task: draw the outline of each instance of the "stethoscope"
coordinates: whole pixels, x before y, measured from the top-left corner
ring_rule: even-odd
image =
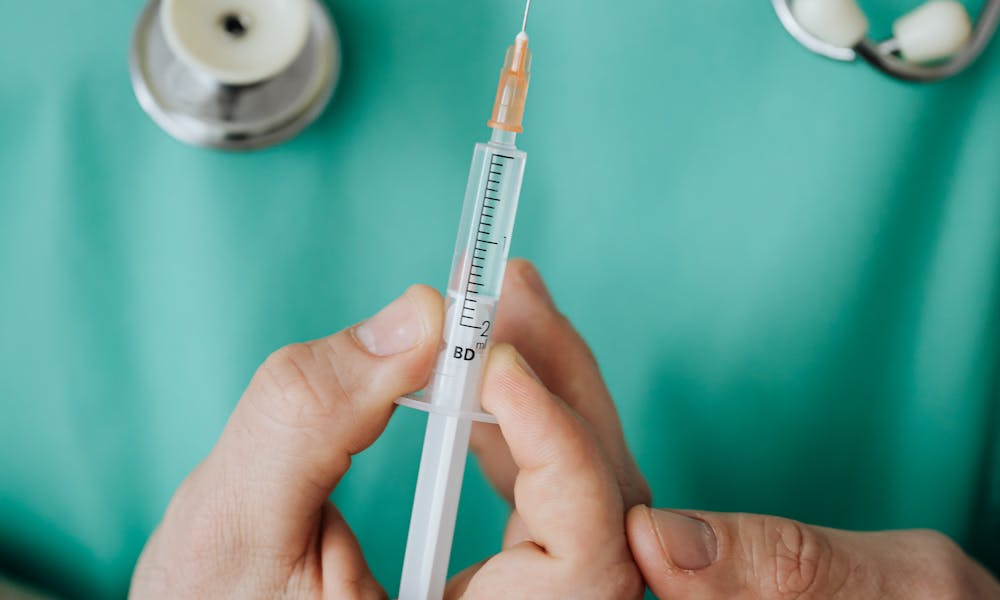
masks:
[[[791,35],[809,50],[832,59],[851,62],[861,58],[885,74],[900,79],[919,82],[932,82],[955,76],[966,69],[982,54],[994,35],[1000,20],[1000,0],[986,0],[974,27],[964,5],[954,0],[931,0],[895,21],[891,39],[875,42],[868,37],[869,21],[855,0],[771,0],[781,22]]]
[[[194,145],[233,150],[261,148],[287,141],[315,120],[328,104],[340,73],[340,48],[334,22],[320,0],[150,0],[141,14],[131,39],[130,68],[133,87],[141,106],[160,127],[178,140]],[[1000,22],[1000,0],[986,0],[974,27],[962,3],[951,0],[931,0],[895,22],[891,39],[878,42],[868,39],[869,23],[855,0],[772,0],[775,11],[786,29],[809,50],[842,62],[861,58],[889,76],[924,83],[958,75],[982,54]]]
[[[329,102],[338,79],[340,64],[340,47],[332,18],[319,0],[150,0],[141,14],[132,37],[129,62],[133,88],[141,106],[160,127],[175,138],[189,144],[231,150],[255,149],[278,144],[296,135],[318,117]]]

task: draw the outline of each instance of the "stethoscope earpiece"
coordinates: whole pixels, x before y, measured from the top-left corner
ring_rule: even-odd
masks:
[[[868,39],[869,22],[856,0],[772,0],[775,11],[788,32],[811,51],[836,60],[853,61],[860,57],[884,73],[902,79],[923,82],[941,80],[961,72],[980,56],[994,34],[1000,20],[1000,0],[986,0],[974,27],[963,4],[954,0],[930,0],[894,22],[892,38],[879,42]]]
[[[959,2],[940,0],[933,0],[922,5],[896,20],[893,25],[893,34],[899,48],[900,55],[909,62],[924,63],[946,59],[958,53],[968,42],[972,34],[972,24],[966,8]]]
[[[130,56],[130,68],[134,91],[142,106],[158,125],[174,137],[189,144],[232,150],[254,149],[277,144],[295,135],[320,115],[332,95],[339,74],[340,49],[333,21],[319,0],[150,0],[140,17],[133,35]]]
[[[791,13],[802,27],[810,34],[830,45],[839,48],[852,48],[866,36],[869,30],[869,21],[855,0],[794,0],[791,4]]]

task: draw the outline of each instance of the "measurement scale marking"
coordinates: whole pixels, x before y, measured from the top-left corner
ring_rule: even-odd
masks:
[[[498,246],[498,242],[488,239],[495,224],[497,206],[501,201],[499,194],[505,167],[505,160],[514,160],[511,156],[494,154],[490,159],[486,184],[480,207],[475,241],[467,275],[460,325],[479,330],[479,324],[475,322],[478,290],[486,287],[484,274],[488,259],[489,245]]]

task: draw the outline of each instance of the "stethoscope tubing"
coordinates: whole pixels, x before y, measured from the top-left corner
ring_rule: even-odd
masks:
[[[879,43],[866,37],[852,48],[838,47],[817,38],[804,29],[792,13],[791,0],[772,0],[772,4],[781,23],[792,36],[810,51],[838,61],[851,62],[860,58],[886,75],[903,80],[917,82],[932,82],[947,79],[964,71],[982,55],[993,38],[1000,23],[1000,0],[987,0],[980,11],[970,39],[960,51],[943,62],[929,65],[909,63],[896,55],[897,47],[893,38]]]

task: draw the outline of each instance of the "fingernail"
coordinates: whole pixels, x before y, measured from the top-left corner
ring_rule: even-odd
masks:
[[[552,304],[553,300],[537,269],[530,264],[521,270],[522,279],[527,287],[548,303]]]
[[[389,356],[399,354],[415,348],[423,338],[423,328],[416,304],[405,294],[384,308],[373,317],[357,327],[354,332],[356,339],[372,354],[378,356]]]
[[[717,542],[713,529],[706,523],[669,510],[648,510],[651,524],[663,551],[673,565],[680,569],[693,571],[703,569],[712,564],[717,559]]]

